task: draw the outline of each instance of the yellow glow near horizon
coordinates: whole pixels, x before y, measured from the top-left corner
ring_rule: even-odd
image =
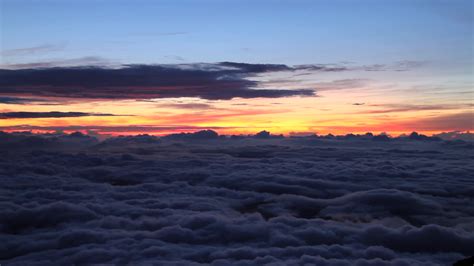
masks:
[[[323,92],[320,97],[296,97],[269,99],[235,99],[228,101],[209,101],[190,98],[160,99],[145,101],[133,100],[111,101],[81,101],[60,105],[29,105],[26,111],[24,105],[0,105],[1,112],[48,112],[52,110],[62,112],[82,112],[98,114],[111,114],[115,116],[95,116],[51,118],[0,119],[0,127],[14,127],[20,125],[27,125],[39,128],[67,128],[71,126],[80,126],[84,128],[98,126],[110,128],[101,131],[113,135],[124,134],[149,133],[158,135],[184,131],[194,131],[207,128],[215,128],[220,134],[252,134],[262,130],[267,130],[275,134],[308,133],[329,134],[340,134],[374,132],[388,132],[392,134],[408,133],[414,131],[431,134],[443,131],[456,130],[461,128],[451,128],[441,125],[436,126],[436,121],[424,126],[424,120],[465,112],[471,112],[470,108],[459,108],[452,110],[428,110],[391,110],[381,105],[371,105],[370,102],[384,102],[383,98],[367,97],[367,91],[355,91],[347,91],[343,94],[333,91]],[[150,129],[142,132],[134,130],[134,126],[157,127],[156,131]],[[360,102],[360,97],[366,97],[364,102],[354,106],[354,102]],[[397,102],[396,97],[390,97],[391,102]],[[115,133],[113,127],[121,127]],[[170,127],[169,131],[159,127]],[[126,127],[132,127],[127,132]],[[468,124],[466,130],[470,130]]]

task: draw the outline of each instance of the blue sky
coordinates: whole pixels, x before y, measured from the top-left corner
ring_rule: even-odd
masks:
[[[281,63],[288,64],[354,62],[362,64],[383,63],[404,60],[437,61],[453,66],[466,65],[472,57],[472,1],[314,1],[105,1],[47,1],[2,0],[2,50],[6,50],[49,45],[53,47],[50,52],[31,54],[24,56],[9,56],[3,60],[10,63],[53,59],[98,56],[123,63],[167,63],[232,61],[258,63]]]

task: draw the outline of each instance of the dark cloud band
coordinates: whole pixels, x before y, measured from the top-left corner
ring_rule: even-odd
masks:
[[[187,97],[193,97],[214,100],[225,100],[238,97],[243,98],[273,98],[295,96],[314,96],[314,91],[310,89],[287,90],[283,89],[257,89],[259,83],[249,78],[264,72],[289,71],[298,70],[285,65],[269,64],[250,64],[227,62],[214,64],[148,65],[127,65],[121,68],[85,67],[60,67],[7,70],[0,70],[0,94],[11,95],[23,95],[45,97],[60,97],[84,99],[141,99]]]
[[[38,103],[42,103],[47,102],[47,100],[39,99],[22,98],[18,97],[0,97],[0,104],[21,104]]]
[[[61,112],[54,111],[50,112],[8,112],[0,113],[0,119],[13,119],[36,118],[55,118],[74,117],[97,116],[115,116],[112,114],[95,113],[73,112]]]

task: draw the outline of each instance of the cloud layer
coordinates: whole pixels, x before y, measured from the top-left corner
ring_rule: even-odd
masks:
[[[67,112],[52,111],[48,112],[6,112],[0,113],[0,119],[13,119],[36,118],[57,118],[74,117],[97,116],[114,116],[113,114],[95,113],[73,112]]]
[[[32,103],[39,104],[37,103],[44,104],[48,104],[48,102],[47,100],[39,99],[28,98],[14,97],[0,97],[0,104],[28,104]]]
[[[474,169],[468,154],[473,145],[466,142],[427,141],[417,138],[395,139],[375,142],[373,138],[319,138],[311,137],[286,139],[269,136],[265,138],[221,138],[209,130],[201,133],[168,138],[145,136],[113,138],[100,143],[93,138],[80,134],[43,136],[0,134],[0,144],[10,146],[0,149],[0,176],[3,182],[0,191],[0,204],[2,211],[0,218],[0,263],[10,265],[39,264],[91,264],[230,265],[448,265],[469,255],[474,244],[474,217],[472,181]]]
[[[213,64],[148,65],[128,65],[121,68],[106,68],[94,66],[88,67],[61,67],[6,70],[0,70],[0,89],[2,94],[9,95],[27,95],[55,97],[81,98],[118,99],[144,99],[159,98],[192,97],[214,100],[223,100],[237,97],[244,98],[254,98],[258,97],[273,98],[295,96],[309,96],[314,95],[313,90],[305,89],[286,90],[282,89],[257,89],[258,82],[248,78],[261,73],[296,70],[285,65],[267,64],[250,64],[227,62]]]

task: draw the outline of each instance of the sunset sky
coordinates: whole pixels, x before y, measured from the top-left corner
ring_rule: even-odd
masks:
[[[78,131],[117,135],[124,134],[164,134],[212,129],[222,134],[247,134],[265,130],[284,135],[315,133],[319,134],[374,133],[387,132],[395,135],[415,131],[430,134],[446,131],[465,131],[474,129],[473,53],[474,35],[472,0],[414,0],[259,1],[119,1],[51,1],[0,0],[0,129],[5,131],[66,132]]]

